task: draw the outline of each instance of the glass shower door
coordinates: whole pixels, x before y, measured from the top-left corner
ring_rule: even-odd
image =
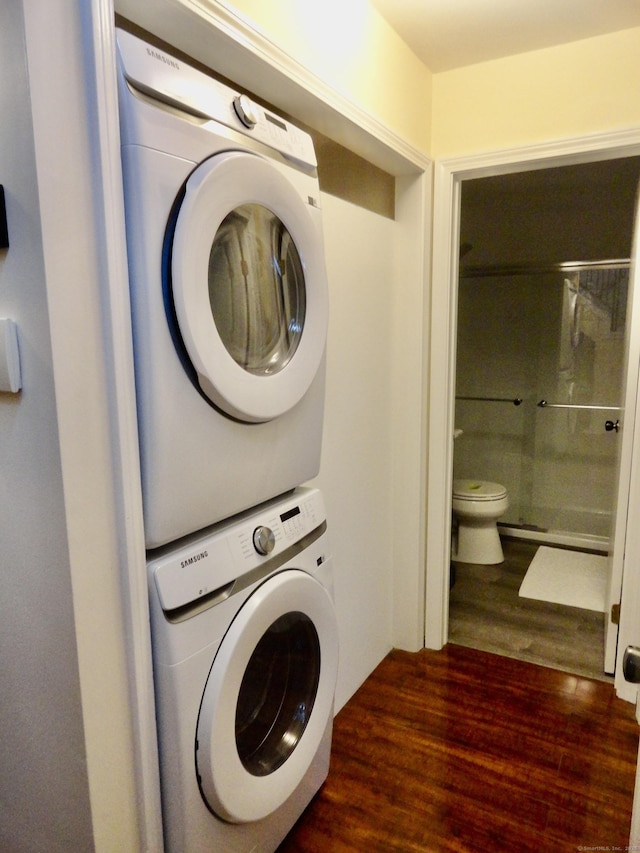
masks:
[[[610,536],[616,485],[618,444],[616,427],[621,401],[625,351],[625,322],[628,269],[584,269],[563,276],[559,334],[553,355],[540,378],[541,397],[536,408],[532,504],[539,525],[546,529],[569,531],[605,537]]]
[[[501,522],[520,528],[609,538],[616,489],[618,444],[616,425],[621,399],[625,352],[625,321],[629,265],[599,264],[558,268],[546,271],[523,271],[462,277],[459,290],[456,427],[463,431],[454,449],[454,476],[500,481],[510,493],[510,509]]]

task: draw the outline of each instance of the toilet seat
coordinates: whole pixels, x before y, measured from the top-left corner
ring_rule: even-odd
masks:
[[[500,500],[506,497],[507,491],[503,485],[494,482],[478,480],[464,479],[457,479],[453,481],[453,496],[456,500],[481,501],[493,501]]]

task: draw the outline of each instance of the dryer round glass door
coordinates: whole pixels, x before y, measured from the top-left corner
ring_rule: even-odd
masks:
[[[306,311],[306,291],[302,262],[290,233],[280,219],[263,205],[244,204],[230,212],[222,222],[214,238],[209,259],[209,297],[213,319],[226,350],[240,367],[257,376],[270,376],[284,369],[296,351],[303,331]]]
[[[298,787],[316,755],[332,716],[338,657],[337,628],[333,605],[327,590],[316,580],[302,571],[286,570],[265,581],[247,600],[228,629],[213,662],[202,699],[196,732],[196,768],[201,792],[210,809],[224,820],[239,823],[260,820],[275,811]]]
[[[224,152],[202,163],[189,178],[176,220],[171,259],[171,289],[181,337],[204,394],[220,409],[239,420],[258,422],[274,419],[292,408],[308,390],[320,366],[325,347],[328,315],[326,274],[318,211],[310,208],[290,181],[267,159],[247,152]]]

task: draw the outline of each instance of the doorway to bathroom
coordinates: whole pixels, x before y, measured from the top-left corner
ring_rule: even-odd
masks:
[[[507,547],[505,565],[515,559],[518,572],[508,580],[517,598],[505,607],[511,617],[526,602],[517,594],[529,562],[538,550],[577,549],[608,563],[618,484],[621,436],[618,430],[623,404],[627,338],[626,312],[630,278],[629,267],[640,159],[634,156],[590,162],[544,160],[545,168],[516,168],[472,170],[453,187],[454,232],[459,226],[455,260],[450,263],[459,287],[449,302],[454,343],[450,366],[451,415],[447,426],[460,437],[450,443],[451,477],[471,477],[506,485],[511,503],[498,528]],[[586,623],[558,628],[570,638],[573,661],[587,659],[574,644],[586,638],[592,660],[602,661],[603,604]],[[474,570],[497,590],[497,567]],[[550,618],[548,640],[541,636],[539,646],[557,647]],[[443,639],[451,639],[457,628],[445,616]],[[546,607],[544,590],[531,604],[540,610]],[[587,609],[551,604],[563,609],[562,616]],[[505,633],[497,622],[487,629],[494,637]],[[482,608],[478,585],[469,595]],[[552,660],[548,663],[570,670],[571,665]],[[450,593],[454,606],[462,584]],[[575,590],[585,584],[568,580]],[[446,608],[450,591],[442,591]],[[536,615],[537,625],[547,617]]]
[[[627,345],[626,325],[630,259],[640,158],[621,159],[473,179],[462,183],[461,191],[455,398],[454,482],[466,477],[505,485],[510,505],[498,523],[506,557],[501,566],[457,566],[457,586],[450,598],[449,639],[599,677],[604,671],[608,559],[615,515],[620,441],[619,422],[623,399]]]

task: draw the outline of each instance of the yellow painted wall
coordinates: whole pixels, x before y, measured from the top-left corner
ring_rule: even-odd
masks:
[[[620,129],[640,124],[640,27],[432,75],[367,0],[326,0],[322,3],[300,0],[233,0],[233,7],[284,50],[328,83],[433,158],[451,157]]]
[[[287,53],[300,62],[337,90],[384,123],[416,147],[427,153],[430,145],[431,131],[431,87],[432,75],[367,0],[325,0],[321,3],[305,0],[234,0],[232,6]]]
[[[433,158],[449,157],[622,129],[640,124],[640,27],[620,32],[433,75],[432,143],[429,151]]]

